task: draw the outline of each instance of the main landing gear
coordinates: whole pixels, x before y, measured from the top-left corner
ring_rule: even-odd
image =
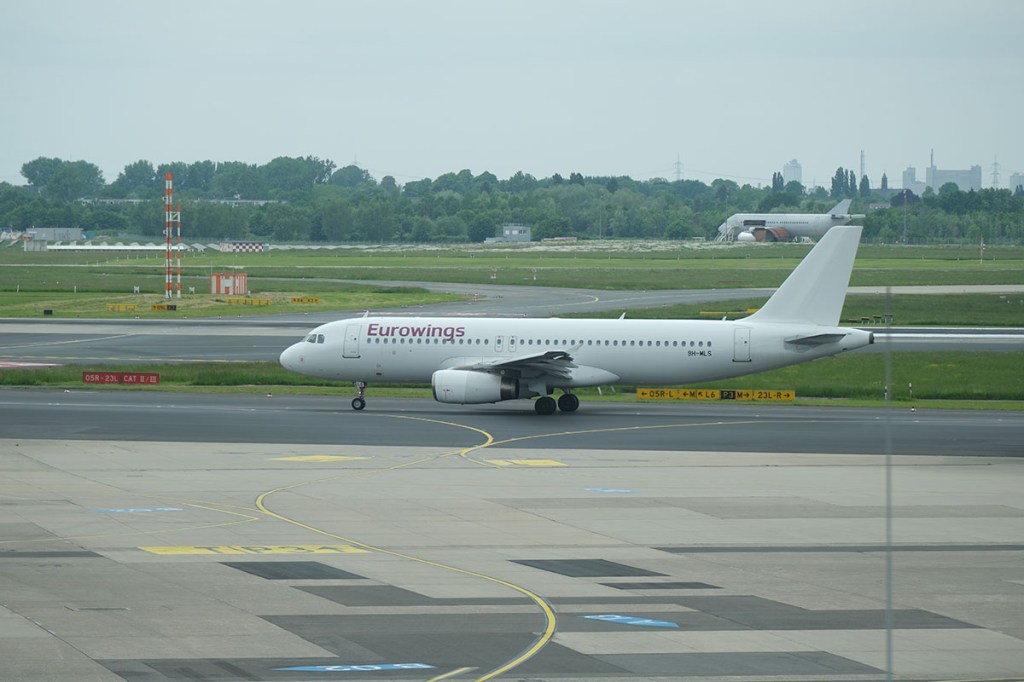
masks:
[[[357,391],[357,396],[352,400],[351,405],[353,409],[359,411],[365,409],[366,403],[364,396],[365,390],[367,385],[366,382],[358,381],[355,384]]]
[[[542,396],[534,402],[536,414],[549,415],[555,413],[556,409],[560,409],[563,412],[573,412],[578,409],[580,402],[578,397],[571,393],[566,392],[556,400],[550,396]]]

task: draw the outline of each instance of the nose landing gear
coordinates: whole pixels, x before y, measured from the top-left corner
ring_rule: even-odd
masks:
[[[359,411],[364,409],[366,405],[364,395],[367,384],[362,381],[357,381],[355,384],[357,391],[357,396],[352,400],[351,405],[353,409]]]

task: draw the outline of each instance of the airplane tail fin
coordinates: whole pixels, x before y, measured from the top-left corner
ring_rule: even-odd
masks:
[[[830,229],[759,311],[743,319],[751,322],[772,323],[797,323],[836,326],[840,317],[862,230],[862,226],[837,226]]]
[[[829,212],[832,217],[849,214],[849,210],[852,203],[852,199],[844,199],[835,205]]]

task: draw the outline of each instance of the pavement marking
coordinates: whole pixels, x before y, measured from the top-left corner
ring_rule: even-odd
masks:
[[[591,615],[581,616],[581,618],[609,622],[646,627],[679,628],[678,623],[667,621],[656,620],[632,616],[628,616],[616,614],[603,614],[601,615]]]
[[[523,594],[536,604],[543,614],[545,625],[532,644],[511,659],[485,674],[476,678],[475,682],[485,682],[517,667],[537,655],[553,638],[557,625],[557,618],[553,609],[544,598],[526,588],[504,580],[481,573],[366,544],[310,525],[270,510],[265,503],[266,499],[276,493],[316,483],[322,483],[337,479],[342,476],[333,476],[281,486],[263,493],[256,498],[256,507],[266,515],[307,530],[348,543],[355,547],[383,554],[498,584]],[[485,439],[483,443],[428,458],[424,458],[390,467],[384,470],[391,471],[407,468],[451,455],[456,455],[479,464],[485,464],[468,456],[470,452],[488,447],[496,442],[493,435],[479,428],[453,422],[400,415],[379,415],[384,417],[434,423],[472,431],[481,434]]]
[[[496,445],[503,445],[516,442],[545,438],[586,434],[668,429],[676,429],[711,426],[730,426],[760,423],[756,420],[738,420],[734,421],[720,421],[651,425],[587,429],[535,434],[508,438],[492,443]]]
[[[0,361],[0,369],[32,368],[33,367],[48,367],[61,366],[54,363],[24,362],[8,361]]]
[[[334,462],[345,461],[364,460],[368,457],[356,456],[313,455],[307,455],[305,456],[296,456],[280,457],[270,458],[275,461],[315,462],[313,463],[324,462]]]
[[[338,554],[369,553],[369,550],[350,545],[294,545],[292,546],[152,546],[138,547],[138,549],[157,555],[264,555],[275,554]]]
[[[378,664],[344,665],[300,666],[278,668],[274,668],[275,671],[318,672],[367,672],[401,670],[415,670],[434,669],[436,666],[420,663],[400,663],[396,664]]]
[[[53,341],[41,342],[37,340],[30,343],[17,344],[1,347],[6,350],[25,348],[33,348],[60,346],[90,342],[105,341],[132,337],[136,335],[135,333],[123,333],[119,334],[91,338],[75,339],[59,341]]]
[[[494,464],[500,467],[518,466],[527,467],[566,467],[566,464],[550,459],[488,459],[487,462]]]
[[[153,507],[151,508],[118,508],[96,509],[91,510],[92,512],[99,513],[134,513],[155,512],[184,511],[184,509],[175,507]]]
[[[474,669],[473,667],[462,667],[434,677],[426,681],[428,682],[439,682],[470,671]]]

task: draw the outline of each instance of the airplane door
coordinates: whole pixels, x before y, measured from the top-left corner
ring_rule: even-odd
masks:
[[[751,362],[750,347],[750,328],[736,328],[734,331],[734,362]]]
[[[359,341],[361,329],[361,325],[346,325],[343,350],[343,357],[348,358],[356,358],[360,357],[359,348]]]
[[[495,343],[494,350],[498,353],[504,353],[506,352],[511,353],[515,352],[517,340],[515,335],[510,335],[506,337],[502,335],[495,335]]]

